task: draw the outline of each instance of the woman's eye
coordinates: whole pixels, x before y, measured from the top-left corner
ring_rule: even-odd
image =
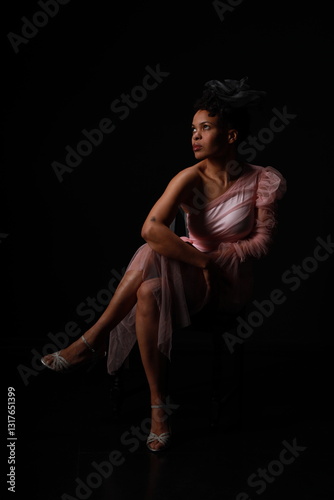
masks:
[[[206,124],[205,123],[202,127],[203,130],[207,130],[211,129],[210,125]],[[197,130],[196,128],[192,128],[191,130],[192,134],[196,132]]]

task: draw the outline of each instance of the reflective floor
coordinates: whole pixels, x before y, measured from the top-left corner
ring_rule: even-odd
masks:
[[[131,367],[123,372],[122,398],[119,413],[115,413],[115,391],[110,393],[111,383],[103,360],[92,368],[79,369],[69,375],[59,375],[45,369],[29,379],[29,383],[18,391],[17,423],[19,468],[17,472],[17,498],[27,498],[51,500],[62,499],[115,499],[176,500],[183,499],[230,500],[271,499],[334,500],[333,474],[334,464],[333,414],[330,390],[331,357],[329,352],[290,346],[278,348],[265,345],[245,344],[242,398],[232,397],[223,408],[217,426],[212,426],[212,403],[211,352],[208,346],[194,343],[191,348],[181,341],[174,353],[170,373],[170,400],[173,441],[169,451],[156,455],[146,450],[145,441],[149,426],[149,395],[141,365],[134,353]],[[22,353],[15,351],[18,361]]]

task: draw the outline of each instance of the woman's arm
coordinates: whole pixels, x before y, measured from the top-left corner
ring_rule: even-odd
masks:
[[[262,207],[257,209],[256,219],[252,233],[245,239],[234,242],[221,243],[218,250],[213,258],[218,265],[228,267],[232,265],[237,261],[242,262],[250,258],[259,259],[264,256],[267,255],[273,242],[273,237],[276,226],[276,205],[273,204],[269,207]]]
[[[215,261],[220,265],[227,266],[233,266],[237,261],[242,262],[249,258],[260,258],[268,253],[272,244],[274,234],[277,224],[277,202],[282,198],[286,191],[286,181],[279,171],[271,167],[265,167],[261,172],[258,181],[257,194],[255,204],[255,223],[252,233],[245,239],[233,242],[222,243],[219,247],[219,255],[216,255]]]
[[[248,257],[260,258],[268,253],[273,242],[273,236],[276,225],[277,216],[276,211],[276,205],[274,204],[270,207],[257,208],[257,215],[254,229],[250,237],[240,241],[235,244],[235,249],[242,262]]]
[[[185,242],[172,231],[168,227],[174,219],[178,211],[180,204],[185,201],[195,186],[198,178],[196,170],[191,167],[180,172],[171,180],[163,194],[155,204],[149,213],[143,225],[141,234],[144,239],[152,249],[163,256],[205,269],[209,266],[211,260],[209,256]]]

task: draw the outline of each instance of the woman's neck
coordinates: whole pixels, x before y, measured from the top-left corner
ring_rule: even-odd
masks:
[[[208,175],[218,178],[225,181],[227,183],[234,180],[240,176],[244,170],[244,166],[243,162],[238,161],[235,155],[231,155],[227,158],[207,158],[205,161],[205,168]]]

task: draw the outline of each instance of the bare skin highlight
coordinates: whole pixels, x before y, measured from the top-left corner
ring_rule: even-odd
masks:
[[[145,242],[134,255],[110,302],[95,324],[84,333],[84,341],[79,339],[58,353],[71,367],[91,359],[93,354],[86,344],[102,355],[108,349],[108,370],[117,369],[128,353],[129,347],[122,351],[123,345],[131,346],[134,337],[137,341],[150,392],[151,406],[151,430],[148,446],[151,451],[163,451],[169,442],[170,429],[165,406],[167,395],[167,377],[171,345],[171,335],[174,317],[186,325],[190,315],[210,304],[223,309],[238,307],[247,300],[250,292],[250,276],[252,261],[268,251],[275,214],[275,191],[281,183],[284,192],[284,178],[274,169],[241,164],[237,157],[238,128],[217,112],[213,113],[211,108],[200,107],[194,114],[191,129],[191,143],[196,163],[179,171],[170,181],[165,190],[149,212],[142,226],[141,235]],[[170,226],[180,208],[186,213],[190,237],[180,237],[171,230]],[[56,354],[50,354],[41,359],[45,365],[52,369]],[[121,351],[120,359],[113,360],[113,353]],[[201,207],[195,201],[201,197]],[[226,215],[224,211],[227,204],[229,208]],[[268,199],[261,193],[270,194]]]

